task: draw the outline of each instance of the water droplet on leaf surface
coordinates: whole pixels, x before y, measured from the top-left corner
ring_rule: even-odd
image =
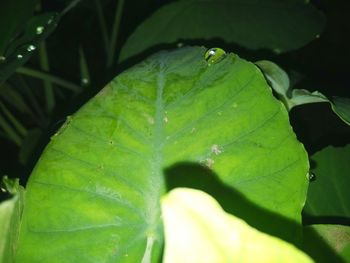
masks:
[[[37,48],[33,45],[29,45],[27,48],[28,49],[26,50],[30,52],[35,50]]]
[[[23,55],[21,54],[17,54],[17,58],[20,59],[24,58],[23,57]]]
[[[41,34],[43,33],[44,29],[44,27],[42,26],[38,26],[36,29],[36,34],[40,35]]]
[[[307,178],[309,182],[315,181],[316,179],[316,175],[312,172],[308,172],[307,174]]]
[[[221,61],[226,57],[226,53],[223,49],[219,48],[212,48],[208,50],[207,50],[204,56],[204,57],[207,62],[209,66],[213,64],[215,64]]]

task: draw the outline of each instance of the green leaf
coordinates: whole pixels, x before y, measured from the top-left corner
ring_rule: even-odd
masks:
[[[270,61],[263,60],[263,61],[254,62],[262,71],[265,77],[270,85],[279,96],[280,99],[285,105],[289,112],[293,107],[311,103],[327,102],[330,103],[332,109],[335,114],[347,124],[350,125],[350,99],[341,97],[333,97],[333,99],[328,99],[325,95],[318,91],[311,92],[307,90],[303,89],[292,89],[289,85],[289,78],[286,72],[276,64]]]
[[[325,23],[324,16],[307,1],[299,0],[288,0],[284,1],[272,0],[261,1],[257,0],[224,0],[220,1],[212,0],[182,0],[166,5],[158,10],[149,18],[144,21],[131,35],[126,42],[121,51],[119,60],[123,61],[159,44],[173,44],[182,41],[204,40],[222,39],[227,43],[234,43],[249,49],[269,49],[279,53],[299,48],[314,39],[322,30]]]
[[[0,203],[0,263],[14,262],[15,253],[16,253],[18,237],[20,225],[20,219],[23,207],[24,192],[23,188],[18,185],[18,180],[11,180],[7,177],[3,177],[2,180],[4,187],[8,187],[6,190],[15,195],[10,199]]]
[[[339,257],[339,261],[343,259],[344,262],[348,262],[346,254],[346,249],[350,244],[350,227],[341,225],[326,225],[321,224],[317,225],[313,225],[304,227],[303,233],[304,247],[307,252],[313,255],[318,262],[338,262],[334,256],[325,253],[325,250],[316,245],[314,240],[315,234],[313,233],[317,233],[320,238],[324,240],[325,244],[328,244]]]
[[[287,93],[289,89],[290,83],[289,77],[288,77],[287,73],[276,64],[270,61],[266,60],[256,61],[255,63],[262,71],[269,83],[278,94],[283,96],[287,96]]]
[[[314,154],[310,159],[315,162],[315,167],[311,170],[316,176],[316,180],[311,183],[309,187],[306,205],[304,211],[308,216],[317,217],[331,217],[350,218],[350,194],[348,187],[350,184],[350,177],[348,176],[350,169],[349,157],[350,155],[350,145],[343,147],[337,147],[329,146]]]
[[[235,189],[258,207],[299,224],[301,220],[301,210],[305,201],[307,186],[308,158],[303,146],[297,141],[288,121],[288,114],[283,105],[272,96],[271,90],[256,66],[231,53],[219,62],[209,65],[205,59],[206,48],[187,47],[170,52],[160,52],[121,74],[69,119],[52,139],[37,164],[28,182],[26,203],[21,228],[20,245],[17,261],[84,262],[139,262],[144,258],[151,257],[151,262],[159,262],[163,245],[163,235],[160,204],[160,199],[166,190],[163,170],[177,163],[190,162],[205,167],[216,174],[224,184]]]
[[[231,262],[258,262],[277,262],[313,262],[308,256],[290,244],[282,240],[258,231],[239,218],[227,213],[220,207],[219,203],[209,195],[202,191],[186,188],[178,188],[173,190],[163,197],[161,202],[163,215],[165,237],[166,241],[163,260],[164,263],[191,262],[214,262],[218,263]]]

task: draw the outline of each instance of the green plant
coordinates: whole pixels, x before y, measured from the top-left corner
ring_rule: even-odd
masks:
[[[114,4],[108,1],[71,1],[58,15],[43,14],[28,21],[27,26],[6,34],[8,48],[2,49],[3,62],[0,67],[2,97],[0,121],[3,136],[21,147],[21,163],[28,163],[48,127],[54,120],[54,112],[59,110],[60,100],[67,99],[71,94],[61,91],[60,86],[80,94],[94,94],[94,86],[102,85],[115,71],[127,68],[79,110],[68,118],[61,128],[54,134],[33,171],[25,190],[5,176],[2,189],[13,197],[0,205],[0,217],[4,239],[0,244],[0,262],[41,262],[160,262],[200,262],[204,261],[229,262],[233,259],[256,262],[255,252],[261,261],[321,262],[349,260],[348,200],[345,188],[338,197],[336,190],[346,185],[347,149],[330,148],[313,155],[310,169],[308,155],[292,130],[288,113],[293,114],[295,106],[319,102],[329,102],[346,127],[350,119],[348,99],[324,92],[308,91],[302,85],[304,76],[288,68],[288,60],[282,53],[297,49],[319,36],[325,23],[324,15],[311,5],[300,0],[272,1],[179,1],[165,5],[147,19],[120,45],[117,40],[123,37],[122,16],[127,16],[128,3],[121,0]],[[90,39],[81,39],[76,47],[76,70],[82,83],[77,85],[53,74],[52,70],[60,60],[58,51],[49,53],[53,46],[43,41],[59,22],[63,24],[66,16],[75,19],[84,11],[95,13],[92,19],[101,34],[99,56],[89,51]],[[18,74],[39,78],[45,95],[45,109],[38,107],[42,95],[24,91],[36,83],[12,74],[15,69]],[[17,58],[24,47],[28,60],[33,48],[39,45],[40,53],[30,61],[41,68],[21,67],[25,61]],[[42,121],[28,129],[20,112],[42,117]],[[289,74],[271,61],[261,60],[260,49],[265,49],[264,58],[282,61]],[[343,183],[331,187],[329,174],[342,177]],[[220,48],[207,49],[193,44],[228,47],[236,53],[226,52]],[[321,197],[324,191],[334,196],[326,207]],[[333,156],[337,166],[321,165],[328,156]],[[43,22],[54,27],[44,36],[40,26]],[[13,34],[23,29],[26,42]],[[259,24],[246,20],[247,14],[253,14]],[[173,49],[149,55],[159,49]],[[39,2],[31,3],[30,13]],[[109,14],[110,5],[116,10]],[[193,247],[182,244],[194,242]],[[248,62],[241,55],[257,63]],[[322,227],[308,226],[321,223]],[[47,59],[51,53],[56,59]],[[290,30],[302,26],[303,30]],[[108,20],[113,21],[108,29]],[[46,8],[37,6],[38,11]]]

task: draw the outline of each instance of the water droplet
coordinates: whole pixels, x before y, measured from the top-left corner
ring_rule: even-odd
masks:
[[[6,61],[6,57],[2,56],[0,56],[0,62],[5,62]]]
[[[177,43],[177,48],[180,48],[184,46],[184,43],[180,42]]]
[[[43,33],[44,29],[44,27],[42,26],[38,26],[36,29],[36,34],[40,35],[41,34]]]
[[[24,58],[23,57],[23,55],[21,54],[17,54],[17,58],[20,59]]]
[[[89,84],[89,79],[87,78],[82,78],[81,81],[82,84],[85,85]]]
[[[282,49],[276,48],[272,50],[274,51],[273,52],[277,54],[281,54],[282,51],[280,50]]]
[[[47,23],[49,25],[53,22],[53,18],[55,17],[51,16]]]
[[[307,178],[309,182],[315,181],[316,179],[316,175],[312,172],[308,172],[307,174]]]
[[[314,37],[317,39],[321,38],[320,37],[320,34],[318,34]]]
[[[213,64],[215,64],[221,61],[226,57],[226,53],[223,49],[219,48],[212,48],[208,50],[207,50],[204,56],[205,60],[207,61],[208,65],[209,66]]]
[[[30,52],[35,50],[37,48],[33,45],[29,45],[27,48],[28,49],[26,50]]]

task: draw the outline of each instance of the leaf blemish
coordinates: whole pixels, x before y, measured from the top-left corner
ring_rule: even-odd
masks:
[[[211,169],[214,163],[214,160],[210,158],[206,159],[206,166],[210,169]]]
[[[222,153],[222,151],[218,145],[217,144],[213,144],[215,145],[212,145],[211,150],[212,153],[216,155],[220,155],[218,154]]]
[[[143,115],[146,119],[149,124],[153,125],[155,122],[154,118],[149,115],[145,113],[143,113]]]

